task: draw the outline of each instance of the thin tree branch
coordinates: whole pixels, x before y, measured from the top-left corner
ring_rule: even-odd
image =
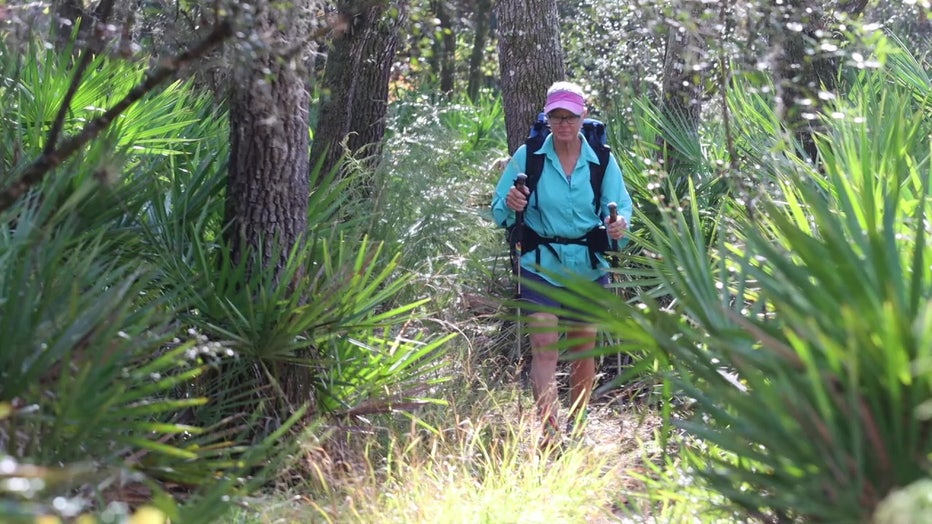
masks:
[[[98,41],[98,45],[91,45],[83,51],[82,56],[54,121],[51,128],[42,154],[47,155],[52,153],[57,142],[69,108],[93,56],[97,53],[96,47],[104,47]],[[95,16],[90,18],[89,23],[95,25],[91,29],[92,35],[97,26],[106,22],[112,12],[113,0],[104,0],[95,11]]]
[[[153,90],[164,81],[174,76],[182,67],[206,54],[233,34],[231,21],[225,20],[219,23],[207,37],[193,47],[176,56],[162,59],[156,67],[148,72],[143,81],[137,85],[121,100],[103,114],[88,123],[80,133],[65,141],[56,149],[44,153],[24,170],[19,179],[0,193],[0,212],[5,211],[33,186],[39,183],[50,171],[59,166],[80,148],[98,136],[113,120],[134,103]]]

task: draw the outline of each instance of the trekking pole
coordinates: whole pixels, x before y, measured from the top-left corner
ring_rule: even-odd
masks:
[[[609,212],[610,214],[609,219],[609,223],[615,223],[618,217],[617,208],[617,203],[611,201],[608,205]],[[617,253],[618,248],[618,244],[617,240],[612,239],[610,242],[610,247],[612,251]]]
[[[608,203],[609,215],[609,223],[615,223],[618,217],[617,208],[617,203],[613,202]],[[615,268],[618,255],[618,241],[610,238],[610,248],[613,252],[611,265]],[[621,353],[616,353],[616,373],[620,376],[623,363],[623,359]],[[615,280],[614,273],[610,271],[610,279],[613,284]],[[618,289],[617,287],[613,290],[618,297]]]
[[[516,293],[519,300],[516,310],[517,315],[516,324],[516,341],[514,361],[519,362],[523,355],[522,346],[523,341],[522,324],[520,301],[522,291],[521,284],[520,265],[521,253],[521,243],[523,239],[523,223],[524,211],[516,211],[516,217],[512,239],[513,274],[516,280]],[[526,173],[519,173],[515,180],[515,187],[523,193],[527,178]]]

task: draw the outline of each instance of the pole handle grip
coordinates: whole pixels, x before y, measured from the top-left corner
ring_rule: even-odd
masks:
[[[609,214],[609,223],[615,223],[618,218],[618,207],[616,202],[611,202],[608,204]],[[610,247],[611,251],[618,251],[618,241],[610,238]]]
[[[516,188],[521,189],[525,187],[528,176],[524,173],[519,173],[521,174],[518,174],[515,180],[515,184],[514,184]]]
[[[520,173],[516,176],[514,185],[516,189],[517,189],[523,193],[523,189],[525,188],[528,176],[524,173]],[[519,223],[523,221],[523,211],[519,211],[517,214],[517,218]]]

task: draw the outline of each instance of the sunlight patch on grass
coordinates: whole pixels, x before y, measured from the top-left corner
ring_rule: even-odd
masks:
[[[334,424],[326,437],[305,440],[302,471],[287,474],[290,488],[278,491],[274,499],[252,501],[248,509],[237,512],[236,524],[263,524],[301,522],[358,523],[525,523],[578,522],[583,523],[728,522],[720,512],[711,517],[712,496],[694,483],[677,484],[685,469],[674,448],[666,457],[659,446],[659,418],[647,408],[613,402],[593,406],[584,434],[576,440],[567,439],[558,453],[539,450],[539,429],[532,416],[532,401],[528,392],[502,385],[491,390],[472,384],[467,389],[461,382],[445,407],[427,408],[406,418],[397,415],[368,419],[364,425],[349,426]]]
[[[590,447],[568,445],[560,454],[538,451],[536,433],[528,420],[520,420],[512,426],[495,426],[479,419],[477,423],[461,423],[454,431],[392,441],[383,464],[373,467],[363,486],[346,485],[347,498],[352,499],[358,521],[405,522],[550,522],[557,520],[587,522],[610,511],[613,495],[618,489],[618,464],[613,465],[608,455],[593,453]]]

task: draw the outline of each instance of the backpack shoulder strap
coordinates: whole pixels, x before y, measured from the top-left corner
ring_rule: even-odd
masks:
[[[604,146],[599,148],[595,148],[599,161],[598,165],[590,163],[590,182],[592,186],[593,194],[593,205],[597,215],[601,216],[600,212],[600,208],[602,188],[602,183],[604,179],[604,175],[607,168],[610,152],[609,146]]]
[[[583,126],[583,132],[589,144],[598,156],[599,164],[590,164],[590,181],[593,193],[593,205],[597,215],[601,215],[600,208],[602,188],[602,184],[609,160],[611,151],[607,143],[607,139],[605,129],[605,125],[600,121],[592,119],[585,119]]]

